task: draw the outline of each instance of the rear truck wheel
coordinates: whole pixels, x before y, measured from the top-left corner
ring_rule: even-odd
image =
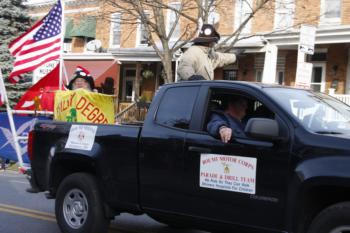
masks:
[[[325,209],[317,215],[311,224],[308,233],[350,233],[350,202],[343,202],[331,206]]]
[[[66,177],[59,186],[56,197],[55,208],[56,218],[60,228],[63,233],[105,233],[108,231],[109,221],[105,216],[104,212],[103,203],[98,188],[96,178],[89,174],[85,173],[76,173]]]

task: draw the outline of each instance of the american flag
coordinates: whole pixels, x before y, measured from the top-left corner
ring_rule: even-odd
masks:
[[[58,1],[48,14],[25,33],[10,43],[9,48],[10,52],[15,58],[13,69],[9,77],[9,80],[14,83],[18,82],[21,74],[32,71],[44,64],[55,59],[59,59],[61,51],[61,46],[62,30],[61,26],[62,14],[62,8],[60,0]]]

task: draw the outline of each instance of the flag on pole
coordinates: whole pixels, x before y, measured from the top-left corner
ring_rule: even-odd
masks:
[[[3,78],[2,76],[2,72],[0,68],[0,106],[1,106],[5,103],[5,99],[6,91]]]
[[[55,90],[59,90],[59,64],[57,64],[55,68],[44,77],[37,83],[27,90],[14,108],[16,110],[40,110],[53,111],[54,107],[54,102]]]
[[[25,33],[10,43],[9,48],[10,52],[15,58],[13,69],[9,77],[10,82],[17,83],[20,79],[19,75],[28,72],[32,71],[44,64],[50,61],[60,58],[61,50],[62,28],[61,29],[62,15],[62,6],[60,0],[58,1],[48,14]]]

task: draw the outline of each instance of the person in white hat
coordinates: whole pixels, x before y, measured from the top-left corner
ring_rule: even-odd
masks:
[[[179,63],[177,74],[178,72],[179,81],[198,80],[214,80],[214,70],[218,67],[222,67],[229,64],[236,62],[236,55],[232,53],[223,53],[215,52],[213,48],[220,39],[220,35],[211,24],[204,24],[197,38],[192,41],[194,43],[183,55]]]

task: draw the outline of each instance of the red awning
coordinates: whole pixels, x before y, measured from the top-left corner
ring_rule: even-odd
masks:
[[[100,92],[104,93],[106,89],[112,90],[110,85],[113,85],[114,90],[114,94],[118,94],[119,80],[120,66],[117,60],[65,60],[64,62],[67,76],[69,81],[73,76],[77,66],[81,66],[85,68],[90,72],[94,79],[95,85]],[[64,83],[66,79],[65,72],[63,76]],[[107,76],[113,79],[111,82],[111,79],[107,79],[107,83],[106,80]],[[106,94],[111,94],[109,90]],[[109,85],[109,88],[106,87]]]

